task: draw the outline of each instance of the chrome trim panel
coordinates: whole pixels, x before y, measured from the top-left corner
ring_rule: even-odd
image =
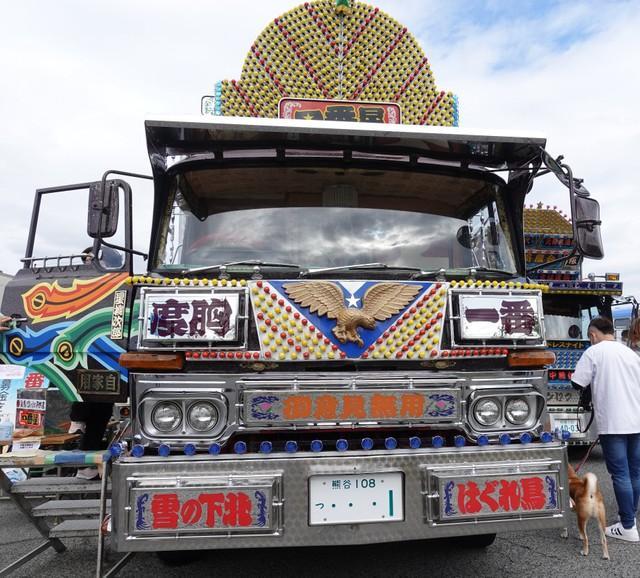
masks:
[[[355,424],[362,433],[391,423],[408,427],[422,423],[436,428],[463,431],[473,440],[481,433],[493,438],[504,432],[518,433],[526,430],[538,435],[542,429],[542,409],[537,413],[538,420],[523,427],[489,429],[476,427],[467,417],[469,400],[478,396],[481,391],[491,392],[491,395],[528,395],[542,398],[540,405],[544,407],[546,374],[543,370],[523,371],[505,372],[446,372],[428,371],[381,373],[272,373],[267,376],[235,374],[131,374],[133,423],[135,439],[139,443],[157,446],[162,441],[178,447],[188,441],[205,450],[213,440],[223,445],[233,434],[267,432],[272,426],[265,419],[264,423],[248,422],[243,419],[245,393],[258,391],[307,392],[346,391],[357,393],[361,391],[394,391],[421,392],[455,390],[459,406],[453,415],[421,420],[409,419],[385,420],[329,420],[324,419],[295,422],[285,425],[285,429],[322,432],[322,428],[333,430],[342,427],[352,430]],[[156,432],[145,429],[145,399],[149,396],[164,396],[163,391],[176,398],[207,399],[213,396],[225,401],[228,410],[226,428],[216,431],[215,435],[163,435],[161,441]]]
[[[157,458],[153,457],[120,459],[114,464],[112,478],[113,487],[112,508],[115,548],[120,551],[150,551],[165,550],[365,544],[511,531],[557,528],[566,527],[565,513],[568,509],[568,492],[566,447],[554,442],[547,444],[536,443],[526,446],[457,448],[384,451],[378,452],[324,452],[320,455],[294,456],[283,454],[234,456],[230,455]],[[139,533],[132,529],[132,518],[136,518],[132,489],[159,482],[177,484],[179,480],[230,480],[274,480],[275,493],[272,503],[276,516],[270,530],[277,529],[276,533],[262,535],[230,533],[220,534],[209,532]],[[438,511],[438,499],[429,478],[450,471],[507,474],[520,471],[551,472],[558,480],[558,509],[527,518],[519,511],[497,519],[489,517],[460,522],[440,523],[434,513]],[[401,521],[335,525],[330,528],[308,525],[308,478],[313,475],[332,474],[384,473],[397,471],[404,473],[405,520]]]

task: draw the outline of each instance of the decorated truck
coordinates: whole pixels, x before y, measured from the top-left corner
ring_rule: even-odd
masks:
[[[372,543],[458,536],[479,544],[490,544],[496,532],[563,527],[568,499],[566,446],[546,429],[547,368],[556,361],[548,346],[544,297],[550,283],[527,279],[523,222],[525,199],[538,175],[552,171],[569,191],[576,252],[600,258],[599,207],[569,169],[546,153],[544,136],[458,129],[458,99],[437,88],[427,58],[409,30],[378,9],[360,2],[320,0],[300,5],[269,23],[250,48],[239,80],[218,82],[213,95],[202,98],[200,117],[146,120],[145,127],[154,188],[147,270],[134,275],[131,222],[131,175],[110,171],[96,182],[38,190],[24,266],[8,286],[1,310],[16,317],[17,327],[2,337],[2,361],[29,366],[47,376],[70,400],[130,402],[131,423],[128,444],[115,445],[111,477],[113,545],[122,552]],[[63,256],[53,245],[36,250],[43,198],[85,191],[90,246]]]
[[[589,344],[587,330],[590,320],[599,314],[613,319],[615,308],[622,300],[622,283],[618,273],[583,276],[583,257],[576,245],[573,228],[570,218],[556,208],[537,203],[524,209],[525,251],[528,278],[549,286],[542,297],[548,348],[555,354],[555,361],[548,369],[548,381],[547,402],[549,415],[548,430],[555,432],[568,432],[568,443],[577,445],[594,442],[598,436],[591,409],[570,382],[576,364]]]

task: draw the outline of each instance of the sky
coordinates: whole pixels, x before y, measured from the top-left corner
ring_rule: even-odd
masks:
[[[25,249],[35,188],[98,180],[107,168],[150,174],[143,123],[147,117],[199,115],[200,96],[211,93],[217,80],[239,78],[244,58],[253,40],[273,18],[299,4],[291,0],[108,0],[21,1],[4,4],[0,32],[0,114],[2,135],[0,139],[0,271],[16,273]],[[410,29],[425,51],[439,87],[459,95],[461,127],[543,133],[547,138],[551,155],[561,155],[601,205],[605,259],[585,262],[584,273],[621,272],[627,294],[640,295],[639,239],[635,232],[640,194],[633,178],[640,168],[636,147],[640,139],[640,34],[640,0],[379,0],[371,2]],[[86,226],[71,214],[69,196],[52,205],[35,247],[54,247],[74,227]],[[146,250],[151,189],[148,183],[133,181],[136,249]],[[568,192],[550,176],[541,178],[528,200],[569,210]]]

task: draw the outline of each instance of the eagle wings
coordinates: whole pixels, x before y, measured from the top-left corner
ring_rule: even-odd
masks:
[[[312,282],[291,283],[283,285],[284,289],[293,301],[304,307],[308,307],[311,313],[337,320],[336,326],[331,330],[342,343],[349,341],[358,343],[362,348],[363,342],[358,332],[358,327],[374,329],[376,321],[384,321],[401,311],[409,303],[414,299],[421,289],[420,285],[388,282],[378,283],[367,290],[363,298],[363,305],[361,309],[345,307],[344,296],[338,285],[332,282],[324,281],[310,281]]]

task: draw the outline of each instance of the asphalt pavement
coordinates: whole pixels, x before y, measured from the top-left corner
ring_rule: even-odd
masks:
[[[581,542],[578,536],[575,518],[572,514],[568,540],[561,538],[558,530],[499,534],[492,546],[479,550],[461,548],[455,541],[424,541],[335,548],[302,548],[213,551],[202,553],[199,559],[182,566],[167,566],[153,554],[136,554],[117,576],[151,576],[155,578],[192,576],[221,577],[318,577],[323,576],[356,578],[437,576],[528,577],[552,576],[556,578],[617,577],[639,578],[640,574],[640,543],[632,544],[609,539],[610,560],[603,560],[596,522],[592,520],[589,525],[590,556],[580,556]],[[95,540],[70,539],[65,541],[69,549],[60,555],[49,549],[18,570],[13,576],[22,577],[44,576],[48,578],[67,577],[81,578],[95,575]],[[10,501],[2,500],[0,504],[0,569],[39,544],[42,539]],[[606,502],[609,524],[616,520],[617,512],[610,479],[606,471],[600,450],[596,448],[581,473],[592,471],[598,476]],[[570,452],[570,459],[575,465],[584,454],[584,448]]]

